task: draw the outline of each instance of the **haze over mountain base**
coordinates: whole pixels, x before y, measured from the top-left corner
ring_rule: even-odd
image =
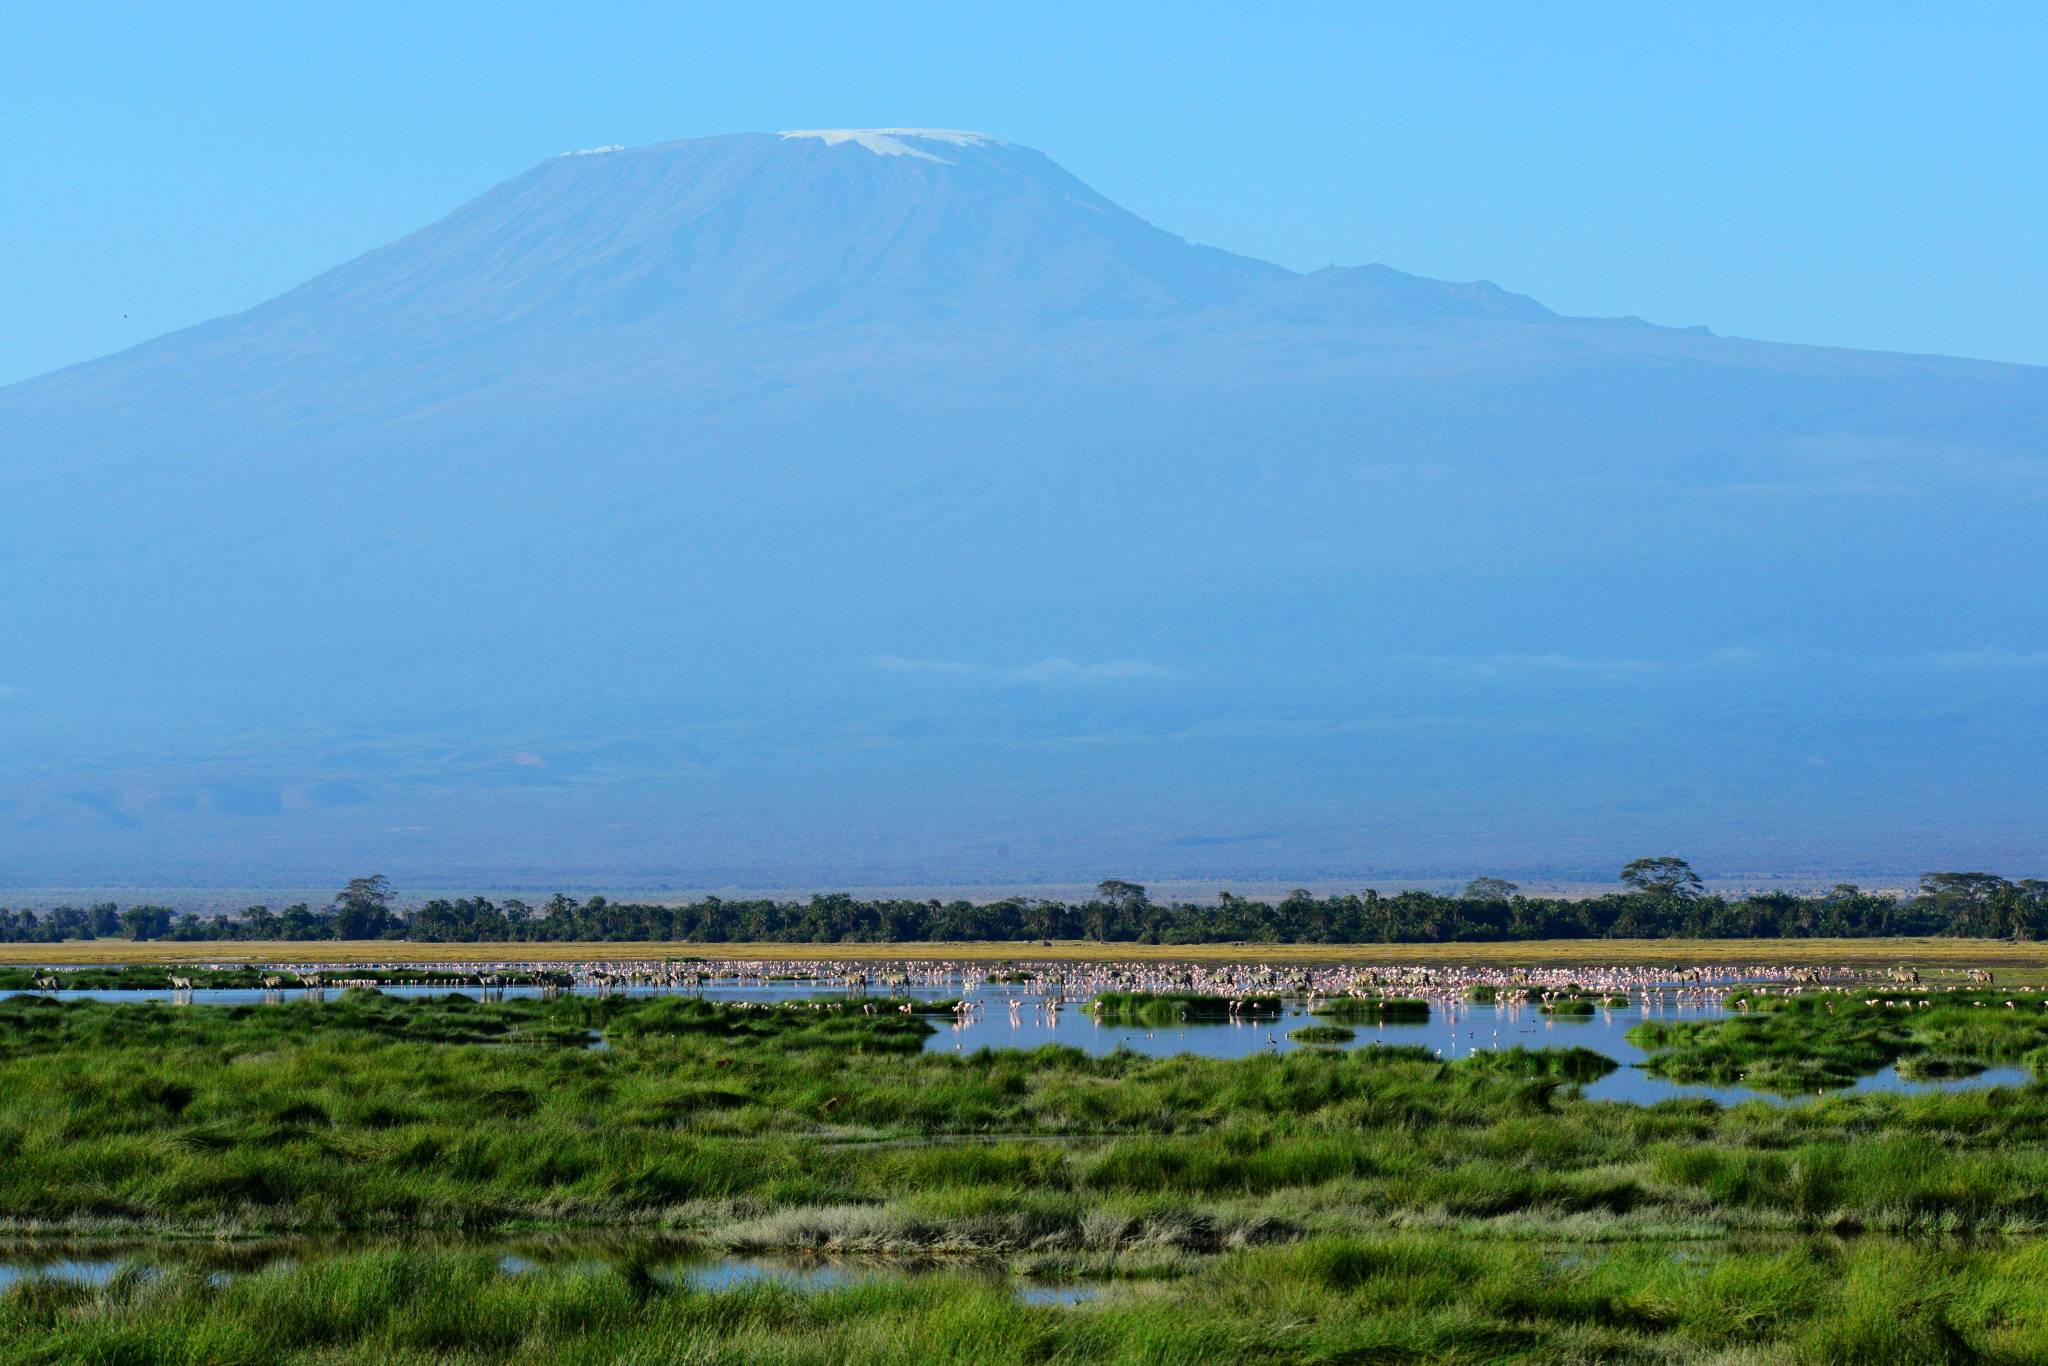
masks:
[[[1895,874],[1930,867],[2040,868],[2048,682],[2039,527],[2048,499],[2048,370],[1774,345],[1606,320],[1568,319],[1489,285],[1446,285],[1375,266],[1302,275],[1184,242],[1132,218],[1037,154],[977,135],[880,129],[853,136],[749,135],[553,159],[424,229],[255,310],[0,391],[0,489],[11,512],[0,612],[0,877],[14,884],[316,884],[371,867],[414,885],[811,885],[1506,874],[1598,879],[1643,852],[1681,852],[1707,873]]]

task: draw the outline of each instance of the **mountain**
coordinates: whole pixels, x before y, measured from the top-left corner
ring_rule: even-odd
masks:
[[[722,137],[555,157],[424,228],[247,312],[0,390],[0,489],[11,512],[0,614],[0,877],[19,883],[299,881],[374,867],[415,882],[800,885],[1121,876],[1417,877],[1475,870],[1580,875],[1644,852],[1681,852],[1730,875],[1825,875],[2037,860],[2047,647],[2038,523],[2048,495],[2048,369],[1770,344],[1613,319],[1570,319],[1491,284],[1428,281],[1381,266],[1297,273],[1180,239],[1117,207],[1040,154],[978,133],[887,129]]]

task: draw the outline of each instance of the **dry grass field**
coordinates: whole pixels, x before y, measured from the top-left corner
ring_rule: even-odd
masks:
[[[2048,944],[1947,938],[1712,940],[1563,940],[1501,943],[1316,945],[1230,944],[1163,946],[1085,941],[1056,942],[837,944],[610,942],[428,944],[387,941],[213,942],[75,941],[52,945],[0,944],[0,964],[309,963],[418,964],[500,962],[656,961],[693,957],[718,962],[825,960],[848,961],[1109,961],[1416,964],[1421,965],[1773,965],[1873,967],[1908,964],[1923,968],[1992,968],[2048,977]]]

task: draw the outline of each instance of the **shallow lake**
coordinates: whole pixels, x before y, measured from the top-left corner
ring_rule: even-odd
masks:
[[[890,985],[876,977],[855,990],[902,999],[966,1000],[976,1008],[963,1016],[926,1016],[939,1031],[926,1040],[927,1050],[971,1052],[984,1047],[1027,1049],[1057,1043],[1100,1055],[1124,1048],[1155,1057],[1187,1052],[1205,1057],[1234,1058],[1304,1047],[1287,1039],[1288,1032],[1317,1022],[1297,1000],[1279,1018],[1161,1025],[1095,1019],[1086,1009],[1087,993],[1065,984],[987,982],[985,970],[921,969],[911,981]],[[1616,1060],[1620,1069],[1583,1089],[1588,1097],[1646,1103],[1677,1096],[1708,1097],[1727,1104],[1781,1097],[1737,1087],[1681,1086],[1651,1076],[1634,1067],[1648,1056],[1624,1037],[1646,1019],[1692,1020],[1722,1016],[1721,993],[1733,980],[1709,988],[1649,985],[1628,991],[1629,1006],[1600,1009],[1591,1017],[1548,1017],[1530,1003],[1479,1004],[1434,994],[1427,1021],[1353,1024],[1357,1037],[1346,1048],[1417,1044],[1450,1060],[1493,1048],[1582,1046]],[[683,990],[706,999],[772,1002],[848,994],[845,976],[829,971],[793,980],[724,976]],[[1860,1079],[1850,1091],[1926,1092],[2030,1084],[2034,1075],[2024,1067],[1991,1067],[1977,1077],[1907,1082],[1890,1067]],[[247,1004],[303,999],[307,992],[203,989],[194,992],[104,991],[54,993],[65,999],[190,1001],[211,1004]],[[386,994],[402,997],[440,995],[456,990],[482,998],[477,988],[385,987]],[[637,986],[613,990],[635,997],[667,993],[675,989]],[[512,998],[539,996],[537,988],[508,988],[493,995]]]

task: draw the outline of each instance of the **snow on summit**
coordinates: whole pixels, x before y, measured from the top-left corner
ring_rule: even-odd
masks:
[[[905,128],[883,128],[879,129],[787,130],[778,135],[783,138],[821,138],[829,146],[851,141],[879,155],[894,156],[904,155],[945,163],[944,158],[905,143],[902,139],[913,138],[960,146],[1007,145],[1003,140],[973,131]]]

